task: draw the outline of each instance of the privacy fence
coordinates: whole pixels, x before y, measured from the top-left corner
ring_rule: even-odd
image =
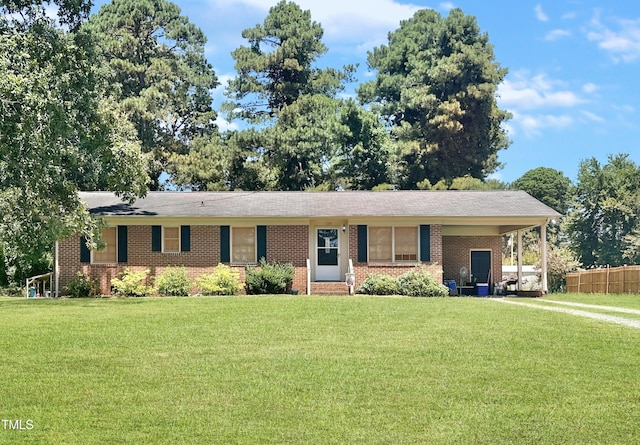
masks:
[[[629,266],[589,270],[567,274],[566,280],[568,293],[592,293],[615,294],[640,294],[640,265]]]

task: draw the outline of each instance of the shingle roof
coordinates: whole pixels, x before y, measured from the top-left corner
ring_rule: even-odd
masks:
[[[80,196],[92,213],[101,216],[128,216],[199,217],[242,217],[253,218],[286,217],[308,218],[331,217],[394,217],[398,216],[419,217],[527,217],[558,218],[560,214],[523,191],[345,191],[338,192],[151,192],[131,205],[123,202],[111,192],[81,192]]]

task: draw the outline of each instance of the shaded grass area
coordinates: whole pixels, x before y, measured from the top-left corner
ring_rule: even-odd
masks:
[[[275,297],[263,297],[0,301],[0,371],[3,386],[0,395],[0,418],[33,420],[34,429],[25,431],[0,430],[0,443],[218,443],[225,444],[280,443],[339,444],[438,443],[634,443],[640,439],[640,379],[636,379],[640,360],[640,331],[581,319],[573,316],[499,304],[486,299],[424,299],[361,297]]]

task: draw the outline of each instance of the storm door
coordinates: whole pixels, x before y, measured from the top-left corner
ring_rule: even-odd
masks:
[[[339,228],[316,228],[316,258],[315,277],[316,281],[340,281],[339,248]]]

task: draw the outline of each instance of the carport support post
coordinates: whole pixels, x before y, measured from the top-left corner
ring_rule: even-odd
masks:
[[[542,224],[540,232],[541,241],[542,277],[542,290],[544,294],[548,294],[548,288],[547,265],[547,230],[546,224]]]
[[[518,229],[517,232],[517,281],[518,279],[517,288],[518,291],[522,290],[521,285],[522,287],[522,280],[523,276],[522,271],[523,264],[522,253],[522,230]]]
[[[52,296],[56,298],[60,296],[59,291],[59,279],[60,275],[59,264],[59,243],[56,239],[55,243],[54,262],[55,287],[55,292],[53,289],[52,292]]]

